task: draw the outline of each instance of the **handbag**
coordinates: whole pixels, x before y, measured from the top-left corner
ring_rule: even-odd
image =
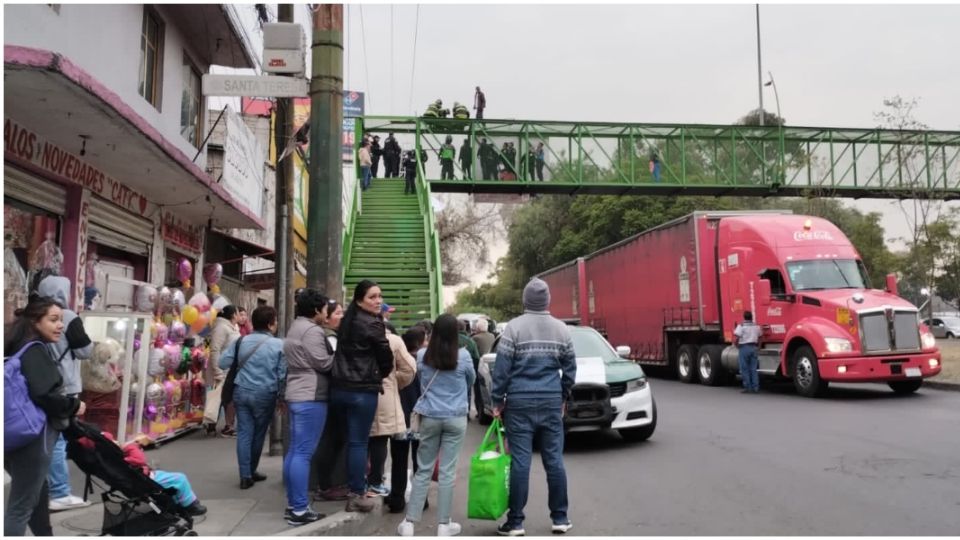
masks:
[[[235,361],[231,366],[225,379],[221,393],[221,405],[225,406],[232,402],[235,389],[235,380],[237,375],[244,365],[253,355],[270,337],[266,338],[259,343],[242,359],[239,356],[239,349],[243,336],[237,339],[235,346]]]
[[[507,511],[509,503],[510,470],[512,458],[507,452],[502,433],[502,424],[500,418],[494,418],[483,440],[471,460],[468,489],[467,516],[471,519],[497,520]]]
[[[410,415],[410,425],[407,432],[407,439],[419,439],[422,417],[420,413],[413,410]],[[414,406],[414,409],[421,402],[433,383],[440,371],[436,369],[435,373],[428,383],[428,384]]]

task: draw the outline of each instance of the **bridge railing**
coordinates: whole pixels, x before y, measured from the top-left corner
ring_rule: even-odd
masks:
[[[521,193],[525,192],[588,193],[640,193],[738,195],[803,195],[913,198],[960,198],[960,132],[776,126],[647,124],[535,121],[502,119],[466,120],[369,116],[363,118],[367,133],[396,133],[403,146],[427,150],[431,160],[423,172],[435,191]],[[462,138],[471,141],[466,151],[470,160],[455,162],[455,180],[441,180],[437,151],[450,135],[459,149]],[[481,149],[483,138],[493,145]],[[491,166],[497,173],[491,178]],[[470,180],[462,180],[469,171]]]

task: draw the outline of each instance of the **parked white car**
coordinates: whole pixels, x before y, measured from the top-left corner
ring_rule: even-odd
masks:
[[[642,441],[651,437],[657,425],[657,410],[649,383],[639,364],[623,359],[630,354],[629,347],[620,347],[616,350],[594,329],[588,327],[570,326],[577,360],[577,374],[564,422],[566,431],[575,432],[614,429],[627,441]],[[483,356],[479,366],[479,371],[484,409],[480,417],[481,424],[488,424],[492,419],[492,377],[499,339],[494,344],[491,353]]]

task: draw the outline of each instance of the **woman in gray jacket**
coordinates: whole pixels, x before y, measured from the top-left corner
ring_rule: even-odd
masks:
[[[287,497],[286,519],[289,524],[296,526],[316,521],[324,517],[309,508],[308,489],[311,459],[316,449],[326,421],[329,389],[328,373],[331,369],[334,351],[326,336],[324,328],[328,315],[328,298],[315,289],[304,289],[297,295],[295,312],[297,317],[287,333],[284,345],[284,354],[287,364],[287,377],[285,397],[289,414],[290,444],[284,459],[283,471]]]

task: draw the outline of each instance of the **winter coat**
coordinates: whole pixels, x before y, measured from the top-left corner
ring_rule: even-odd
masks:
[[[210,334],[210,353],[204,378],[207,384],[211,385],[215,382],[222,382],[225,378],[226,374],[219,366],[220,357],[225,348],[241,336],[239,331],[233,323],[227,319],[222,317],[218,317]]]
[[[75,397],[68,397],[63,390],[63,379],[54,362],[49,348],[34,344],[21,355],[21,372],[26,381],[28,392],[31,400],[45,412],[49,426],[59,431],[66,429],[70,418],[76,414],[80,405],[80,400]],[[25,343],[12,347],[10,351],[5,351],[5,355],[11,355],[17,352]]]
[[[287,402],[327,401],[329,396],[329,381],[328,374],[332,366],[334,349],[327,339],[325,329],[309,318],[300,316],[296,319],[288,331],[284,343],[284,354],[287,364],[287,374],[285,396]]]
[[[371,430],[370,437],[392,435],[406,432],[407,428],[404,411],[400,397],[400,390],[408,386],[413,382],[416,372],[416,361],[407,350],[401,338],[389,332],[387,336],[394,358],[394,370],[383,381],[383,393],[379,395],[377,410]]]
[[[73,395],[81,393],[82,385],[80,361],[90,359],[94,344],[86,334],[82,321],[75,312],[67,308],[71,289],[70,281],[67,277],[50,276],[43,279],[38,286],[37,292],[42,296],[51,297],[63,307],[63,316],[64,330],[58,342],[47,344],[54,361],[56,361],[63,380],[62,392],[67,395]]]
[[[357,311],[354,318],[351,322],[344,321],[338,333],[338,341],[331,378],[331,387],[354,391],[379,393],[382,389],[382,380],[392,372],[394,363],[392,350],[386,335],[386,330],[382,317],[371,314],[358,307],[353,306]]]

